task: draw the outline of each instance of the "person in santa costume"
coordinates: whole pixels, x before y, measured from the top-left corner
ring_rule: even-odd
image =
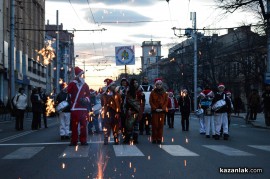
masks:
[[[175,97],[174,98],[173,90],[169,90],[168,93],[168,102],[167,106],[168,110],[167,115],[167,120],[169,127],[170,128],[174,128],[174,121],[175,111],[178,110],[179,106],[178,107],[178,103]]]
[[[120,86],[116,87],[116,91],[121,95],[122,102],[121,103],[121,115],[120,113],[121,121],[121,125],[120,127],[123,135],[125,135],[126,129],[125,124],[126,118],[126,114],[124,109],[126,104],[126,100],[125,102],[127,90],[129,86],[129,84],[127,78],[124,77],[121,79]]]
[[[222,83],[221,82],[218,86],[218,91],[213,99],[211,106],[215,113],[214,122],[215,120],[215,139],[219,141],[220,135],[221,126],[223,126],[223,128],[224,140],[228,140],[229,136],[228,129],[228,113],[231,113],[231,104],[230,100],[225,92],[224,93],[225,85]]]
[[[78,125],[80,125],[80,133],[79,140],[82,146],[83,145],[88,145],[87,140],[87,122],[89,119],[88,111],[88,107],[90,103],[90,92],[89,87],[85,82],[83,77],[84,71],[78,67],[74,68],[75,73],[75,77],[73,81],[72,81],[68,84],[67,91],[71,96],[71,132],[72,130],[71,141],[70,146],[76,146],[78,141]]]
[[[119,133],[121,121],[120,115],[121,113],[121,95],[115,90],[116,86],[116,83],[111,79],[106,79],[104,80],[107,89],[105,91],[102,95],[101,98],[101,106],[103,107],[103,111],[102,113],[104,121],[104,145],[108,145],[108,141],[112,130],[114,138],[114,144],[117,145],[119,144]]]
[[[210,128],[213,138],[215,134],[215,133],[214,114],[211,108],[212,101],[214,97],[214,93],[210,88],[209,86],[206,86],[202,92],[200,93],[199,98],[199,106],[203,109],[204,113],[202,116],[204,119],[204,124],[203,124],[205,128],[205,132],[206,138],[210,138]]]
[[[153,91],[152,91],[150,95],[149,102],[151,107],[152,115],[152,143],[155,144],[161,144],[162,142],[163,134],[163,130],[165,114],[167,109],[168,100],[168,96],[165,90],[162,85],[163,83],[161,79],[160,78],[156,78],[155,81],[155,87]]]

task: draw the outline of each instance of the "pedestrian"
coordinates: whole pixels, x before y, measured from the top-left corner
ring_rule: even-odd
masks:
[[[90,92],[89,87],[85,81],[84,76],[84,71],[78,67],[74,67],[75,74],[75,78],[69,83],[67,87],[67,91],[71,96],[71,130],[72,132],[71,137],[71,141],[70,146],[76,146],[79,138],[81,145],[88,145],[87,140],[87,122],[89,119],[88,110],[88,106],[90,102],[90,95],[89,97]],[[78,125],[80,125],[80,129],[79,130],[80,134],[78,137]]]
[[[152,118],[151,111],[151,107],[149,103],[149,99],[151,91],[153,90],[153,86],[149,84],[149,81],[147,76],[144,76],[143,79],[141,86],[141,88],[144,94],[145,98],[145,105],[143,114],[142,118],[139,123],[139,127],[140,133],[138,134],[143,135],[143,134],[145,130],[146,135],[150,135],[151,127],[151,122]]]
[[[258,93],[258,90],[257,89],[253,89],[251,93],[248,98],[248,105],[250,109],[250,120],[256,120],[258,111],[260,107],[260,97]]]
[[[18,92],[15,96],[13,100],[13,103],[16,108],[16,116],[15,129],[19,131],[20,130],[24,130],[24,115],[27,105],[27,95],[23,92],[25,91],[23,87],[19,88]]]
[[[215,113],[214,122],[215,120],[215,140],[219,140],[220,138],[221,125],[223,128],[223,136],[224,140],[228,140],[229,139],[228,122],[228,116],[231,112],[231,102],[230,100],[224,91],[225,90],[225,86],[223,83],[219,83],[218,86],[218,91],[213,99],[211,106]]]
[[[114,144],[117,145],[119,144],[119,127],[120,122],[121,106],[121,97],[119,93],[115,91],[116,85],[116,83],[111,79],[105,79],[104,81],[106,84],[106,89],[104,93],[102,94],[101,99],[101,105],[103,108],[104,129],[104,145],[108,145],[109,138],[112,130],[113,133],[114,139]]]
[[[46,106],[47,108],[47,95],[46,95],[44,90],[42,89],[44,88],[38,87],[38,92],[40,96],[42,105],[42,115],[45,129],[46,128],[48,128],[47,121]],[[39,128],[41,128],[41,121],[39,121]]]
[[[152,143],[155,144],[160,144],[162,143],[163,135],[163,131],[164,121],[168,100],[168,96],[165,90],[162,85],[163,85],[162,79],[160,78],[156,78],[155,81],[155,86],[154,90],[150,93],[150,97],[149,102],[151,107],[152,115]]]
[[[60,110],[58,112],[58,116],[57,114],[60,123],[59,130],[60,138],[61,140],[70,139],[70,127],[71,105],[71,101],[70,96],[67,92],[67,87],[66,83],[62,83],[61,85],[61,89],[60,93],[56,96],[56,105],[61,106]]]
[[[32,109],[33,116],[31,128],[33,130],[38,130],[39,128],[39,121],[41,121],[42,105],[41,99],[38,93],[38,92],[37,88],[33,88],[32,91],[31,97]]]
[[[176,110],[180,109],[179,108],[178,103],[175,97],[174,98],[173,90],[169,90],[168,93],[168,102],[167,106],[168,110],[166,117],[167,115],[167,119],[169,127],[170,128],[174,128],[174,118]]]
[[[234,111],[234,106],[232,100],[232,96],[231,91],[227,90],[225,92],[230,102],[231,110],[231,112]],[[228,115],[228,129],[229,129],[231,121],[231,113],[227,113]],[[222,130],[220,131],[223,131],[223,127]]]
[[[237,95],[234,99],[234,112],[236,116],[236,113],[238,117],[239,115],[239,114],[242,108],[243,104],[242,100],[240,96],[241,95]]]
[[[265,90],[262,95],[262,100],[263,108],[265,119],[265,124],[268,126],[270,126],[270,84],[266,84],[265,86]]]
[[[134,78],[130,80],[130,85],[127,91],[126,102],[126,116],[127,114],[126,121],[126,133],[124,143],[128,144],[129,143],[138,144],[139,124],[139,122],[142,118],[145,102],[145,98],[144,94],[139,86],[138,81]]]
[[[203,109],[204,113],[203,114],[204,121],[205,131],[206,138],[210,138],[210,130],[211,128],[211,133],[213,138],[215,134],[214,114],[211,108],[212,101],[214,97],[214,92],[210,89],[211,88],[207,85],[204,89],[200,94],[199,106]]]
[[[178,102],[181,114],[181,121],[182,131],[189,131],[189,120],[191,109],[191,100],[189,95],[187,89],[182,89],[181,92]]]

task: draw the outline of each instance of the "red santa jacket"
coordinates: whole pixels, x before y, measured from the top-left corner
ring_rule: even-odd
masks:
[[[78,83],[78,81],[74,80],[68,84],[67,90],[70,95],[71,93],[71,111],[78,110],[87,110],[87,106],[84,105],[81,101],[82,99],[87,101],[90,102],[90,93],[89,86],[85,83]]]
[[[167,106],[168,110],[173,110],[180,108],[179,107],[178,103],[175,97],[168,97],[168,102]],[[174,108],[172,109],[172,99],[174,102]]]

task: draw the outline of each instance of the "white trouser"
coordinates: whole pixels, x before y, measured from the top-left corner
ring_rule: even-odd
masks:
[[[205,123],[206,135],[210,135],[210,130],[210,128],[212,132],[211,133],[213,135],[215,135],[215,129],[214,116],[213,115],[211,116],[204,116]]]
[[[215,113],[215,132],[216,130],[215,134],[218,135],[220,135],[220,131],[222,125],[223,127],[223,132],[224,134],[228,134],[228,118],[227,113]]]
[[[205,126],[205,122],[204,115],[201,115],[199,118],[200,129],[199,130],[200,133],[205,133],[206,131]]]
[[[61,112],[60,114],[59,112],[60,128],[60,136],[69,136],[70,126],[70,112]]]

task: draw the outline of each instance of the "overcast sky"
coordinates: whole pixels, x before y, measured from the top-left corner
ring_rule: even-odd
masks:
[[[170,0],[168,4],[165,0],[46,0],[46,22],[48,19],[50,24],[56,24],[56,10],[59,10],[59,23],[63,23],[64,29],[70,30],[74,29],[83,30],[89,29],[94,30],[105,28],[107,31],[83,32],[75,32],[75,54],[79,55],[78,61],[77,65],[82,65],[79,61],[86,61],[86,65],[91,65],[91,68],[87,66],[88,71],[86,75],[91,76],[95,75],[105,79],[103,76],[111,76],[115,79],[121,68],[115,68],[115,63],[114,54],[115,46],[131,45],[135,45],[136,66],[128,66],[129,69],[137,70],[140,66],[140,57],[142,53],[141,45],[143,41],[161,41],[162,47],[162,56],[167,57],[169,48],[183,40],[175,36],[171,27],[184,28],[193,27],[190,18],[190,12],[197,12],[197,28],[203,28],[236,27],[246,23],[252,23],[253,19],[245,13],[224,14],[221,10],[216,8],[215,0]],[[221,35],[226,31],[214,31],[210,32],[201,32],[207,35],[214,33]],[[98,88],[96,87],[102,83],[93,85],[93,88]]]

